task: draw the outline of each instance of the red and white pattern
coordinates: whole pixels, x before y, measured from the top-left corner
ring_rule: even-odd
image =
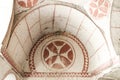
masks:
[[[88,73],[83,73],[79,72],[79,73],[74,72],[70,73],[62,72],[61,73],[57,72],[55,73],[51,72],[47,73],[36,72],[30,73],[32,72],[25,72],[24,75],[24,77],[65,77],[63,78],[68,77],[92,77],[92,75]]]
[[[60,70],[65,68],[71,65],[72,61],[73,63],[74,55],[73,50],[69,44],[64,41],[56,40],[57,41],[53,41],[48,44],[47,44],[43,50],[43,58],[44,60],[43,61],[50,67],[56,70]]]
[[[74,36],[70,34],[64,32],[60,32],[59,35],[55,33],[52,33],[44,36],[38,41],[37,42],[32,49],[29,55],[29,65],[31,72],[25,72],[25,77],[33,76],[42,77],[46,76],[49,77],[59,77],[60,75],[64,77],[67,76],[71,75],[70,77],[74,76],[75,77],[87,77],[91,75],[89,74],[88,73],[89,59],[88,54],[86,49],[79,39],[78,39]],[[76,67],[77,66],[79,67]]]
[[[17,0],[18,4],[23,7],[28,8],[29,8],[35,5],[38,1],[39,0]]]
[[[89,12],[94,18],[98,18],[98,19],[103,17],[107,15],[109,7],[111,7],[108,5],[110,5],[108,0],[92,0],[89,4]]]

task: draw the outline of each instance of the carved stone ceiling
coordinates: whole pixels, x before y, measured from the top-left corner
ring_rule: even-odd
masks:
[[[39,80],[44,80],[48,79],[55,80],[61,78],[64,80],[67,79],[78,80],[96,80],[104,71],[110,67],[119,63],[118,57],[115,52],[113,44],[111,38],[111,33],[110,29],[111,29],[113,36],[115,33],[113,29],[114,25],[114,24],[111,24],[110,26],[110,21],[115,22],[110,19],[110,18],[114,16],[114,9],[111,9],[112,5],[112,0],[56,0],[15,0],[14,11],[14,21],[11,28],[11,31],[6,49],[3,53],[6,57],[6,53],[10,55],[11,61],[9,60],[18,72],[20,72],[26,80],[30,80],[34,79]],[[113,43],[114,41],[115,45],[117,45],[116,41],[114,39],[117,39],[115,38],[113,38]],[[113,11],[111,17],[111,10]],[[115,1],[114,4],[118,4]],[[117,38],[119,37],[119,35],[118,34]],[[119,53],[119,49],[115,49],[118,50]],[[111,27],[111,25],[112,25],[112,30]],[[119,7],[118,5],[117,8]],[[115,26],[116,28],[116,23]]]

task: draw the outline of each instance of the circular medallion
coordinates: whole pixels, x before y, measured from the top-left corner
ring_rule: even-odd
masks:
[[[110,5],[109,1],[107,0],[91,0],[89,4],[89,9],[88,10],[90,14],[93,18],[98,19],[105,17],[107,15]]]
[[[42,59],[44,60],[42,60],[46,66],[50,69],[55,70],[62,70],[70,67],[74,62],[75,55],[74,50],[72,46],[69,42],[64,40],[65,39],[54,38],[54,39],[46,43],[44,49],[43,47],[42,55]]]
[[[30,53],[29,58],[29,66],[31,71],[46,72],[63,72],[63,71],[67,72],[71,71],[69,72],[81,72],[86,73],[88,69],[89,59],[87,51],[81,41],[73,35],[70,34],[65,32],[54,32],[56,33],[51,33],[43,36],[36,42]]]

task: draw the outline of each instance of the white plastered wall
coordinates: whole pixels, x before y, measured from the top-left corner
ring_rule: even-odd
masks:
[[[95,73],[101,69],[102,65],[107,64],[104,66],[110,66],[112,65],[112,61],[110,60],[114,57],[111,56],[104,38],[102,34],[94,23],[82,13],[70,7],[59,5],[47,5],[49,6],[39,7],[37,9],[30,12],[19,21],[18,22],[16,25],[16,27],[11,37],[8,47],[7,51],[12,58],[22,70],[29,71],[29,67],[23,64],[25,64],[29,62],[27,61],[29,53],[32,47],[37,40],[38,39],[43,35],[46,34],[53,32],[60,31],[66,31],[78,37],[82,42],[85,46],[88,52],[90,62],[89,65],[89,72],[91,72]],[[26,67],[27,69],[27,70],[25,69]],[[64,12],[66,13],[63,13]]]

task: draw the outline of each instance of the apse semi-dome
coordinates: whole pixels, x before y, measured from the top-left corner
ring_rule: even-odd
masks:
[[[34,0],[30,3],[29,1],[25,0],[16,0],[15,2],[17,6],[16,5],[15,12],[16,16],[15,17],[14,22],[7,32],[9,33],[6,37],[4,41],[4,45],[2,49],[4,55],[8,61],[15,69],[18,73],[20,73],[25,80],[30,80],[34,79],[38,80],[47,79],[55,79],[55,80],[60,77],[64,79],[69,79],[73,77],[74,77],[74,80],[77,79],[85,79],[85,80],[89,79],[94,80],[94,76],[98,75],[105,70],[114,65],[117,60],[117,58],[116,54],[111,52],[112,51],[110,45],[112,44],[108,40],[109,37],[106,38],[106,31],[104,34],[104,28],[98,27],[100,26],[94,19],[98,20],[98,16],[96,19],[95,16],[92,19],[91,16],[83,7],[80,7],[84,5],[77,6],[79,5],[74,1],[69,2],[61,0],[60,1]],[[103,1],[104,4],[109,4],[109,1]],[[105,15],[100,18],[104,20]],[[89,4],[95,3],[94,0]],[[83,1],[82,3],[86,2]],[[106,14],[107,16],[107,11]]]

